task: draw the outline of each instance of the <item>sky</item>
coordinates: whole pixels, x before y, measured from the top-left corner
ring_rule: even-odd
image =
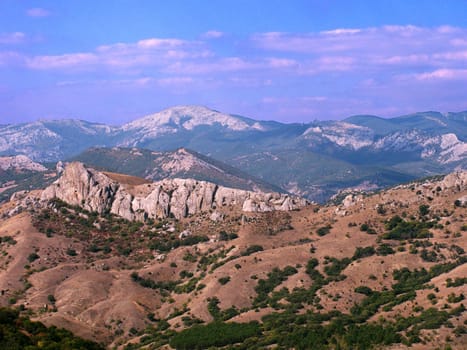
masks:
[[[314,120],[341,119],[358,113],[390,117],[421,111],[457,112],[467,110],[467,0],[394,0],[390,1],[328,0],[92,0],[0,0],[0,124],[26,122],[42,119],[75,118],[118,125],[175,105],[203,105],[226,113],[244,115],[255,119],[305,123]]]

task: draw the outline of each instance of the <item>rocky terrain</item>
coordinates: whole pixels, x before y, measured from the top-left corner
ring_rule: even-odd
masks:
[[[41,200],[50,200],[57,198],[71,205],[78,205],[89,211],[101,214],[109,212],[130,220],[160,219],[171,217],[178,219],[215,209],[224,206],[240,206],[244,212],[264,212],[278,210],[287,211],[299,209],[307,204],[306,200],[277,193],[254,192],[220,186],[212,183],[190,179],[168,179],[151,183],[141,179],[118,174],[104,173],[86,167],[81,163],[75,162],[67,165],[59,179],[43,191]]]
[[[0,203],[9,199],[14,192],[23,191],[33,189],[42,188],[53,180],[55,175],[50,169],[39,163],[32,161],[29,157],[22,155],[15,156],[0,157]]]
[[[31,171],[42,172],[48,170],[43,165],[33,161],[28,157],[24,155],[18,155],[16,156],[4,157],[0,157],[0,169],[4,171],[13,170],[18,172],[25,171]]]
[[[363,193],[348,194],[338,205],[298,205],[291,211],[277,210],[293,197],[233,190],[194,180],[167,180],[154,183],[121,174],[103,173],[73,162],[67,166],[59,179],[46,190],[20,194],[0,207],[0,284],[2,305],[19,307],[47,325],[60,325],[87,339],[96,340],[109,348],[144,349],[168,348],[185,349],[217,347],[248,349],[272,347],[304,349],[361,348],[464,349],[467,339],[465,302],[467,229],[466,223],[467,191],[467,172],[461,172],[406,184],[370,195]],[[147,208],[148,198],[157,206]]]
[[[199,106],[176,106],[144,117],[121,126],[111,126],[76,120],[39,121],[32,123],[0,126],[0,155],[28,155],[35,161],[51,161],[66,160],[77,155],[91,147],[112,147],[143,148],[159,152],[173,151],[183,147],[228,164],[250,175],[292,193],[315,201],[324,202],[342,189],[360,187],[364,184],[380,189],[413,179],[467,168],[467,112],[451,113],[425,112],[387,119],[365,115],[354,116],[338,121],[315,121],[303,124],[294,123],[288,124],[270,121],[261,121],[224,113]],[[174,169],[165,169],[165,173],[171,173]],[[214,181],[214,177],[202,179]]]

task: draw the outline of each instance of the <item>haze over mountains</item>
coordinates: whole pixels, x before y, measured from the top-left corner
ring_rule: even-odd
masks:
[[[388,119],[365,115],[350,117],[341,121],[316,121],[305,124],[287,124],[271,121],[259,121],[239,116],[226,114],[199,106],[178,106],[145,117],[119,127],[87,122],[79,120],[58,120],[0,126],[0,155],[25,154],[38,162],[52,162],[71,158],[91,147],[136,147],[159,151],[173,151],[181,147],[187,148],[220,161],[284,190],[314,200],[323,201],[341,189],[355,187],[373,189],[395,184],[415,178],[467,168],[467,112],[453,113],[426,112]]]

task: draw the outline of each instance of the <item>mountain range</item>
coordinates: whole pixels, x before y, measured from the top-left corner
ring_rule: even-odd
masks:
[[[306,124],[294,123],[286,124],[273,121],[259,121],[241,116],[226,114],[199,106],[177,106],[142,118],[118,127],[77,120],[42,120],[31,123],[15,124],[0,126],[0,155],[11,155],[24,154],[39,162],[51,162],[70,159],[92,147],[86,157],[91,157],[90,152],[98,152],[96,147],[142,148],[159,152],[173,151],[180,148],[192,150],[196,157],[207,163],[220,161],[276,188],[317,201],[324,201],[337,192],[348,188],[376,189],[411,180],[415,178],[467,168],[467,112],[452,113],[424,112],[388,119],[366,115],[353,116],[341,121],[314,121]],[[160,177],[170,175],[170,171],[160,171],[146,176]],[[191,172],[186,170],[184,177],[189,177]],[[105,167],[105,163],[92,165]],[[211,181],[215,179],[198,178]]]

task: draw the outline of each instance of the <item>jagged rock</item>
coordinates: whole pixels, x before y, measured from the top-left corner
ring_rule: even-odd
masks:
[[[306,200],[277,193],[267,193],[246,191],[218,186],[212,183],[190,179],[168,179],[150,184],[131,186],[116,182],[108,176],[93,169],[87,168],[81,163],[75,162],[67,165],[61,177],[42,192],[41,200],[49,200],[56,197],[70,204],[81,206],[85,209],[102,213],[109,211],[129,220],[143,220],[147,218],[164,218],[172,215],[178,219],[220,206],[231,205],[240,205],[244,211],[261,212],[276,210],[294,210],[306,205]]]
[[[224,219],[224,215],[218,212],[219,211],[214,211],[210,216],[210,220],[215,222],[222,221]]]
[[[465,195],[463,196],[458,198],[457,201],[459,201],[460,205],[462,206],[467,205],[467,195]]]
[[[363,197],[364,196],[359,195],[349,194],[344,199],[342,203],[342,205],[344,208],[348,208],[352,206],[353,206],[359,202],[362,201]]]
[[[451,188],[459,186],[461,188],[465,188],[467,185],[467,171],[461,171],[463,172],[458,172],[452,173],[444,177],[444,179],[440,181],[440,187],[443,189]]]
[[[10,198],[10,201],[17,201],[22,200],[28,195],[29,191],[25,190],[21,190],[23,191],[18,191],[13,193]]]
[[[179,235],[179,239],[182,239],[192,235],[191,231],[187,230],[182,231]]]
[[[62,161],[58,161],[56,165],[56,169],[57,175],[61,175],[63,172],[65,168],[65,167]]]
[[[72,205],[78,205],[89,211],[95,211],[103,213],[110,208],[113,201],[119,188],[119,184],[103,174],[92,169],[87,169],[82,163],[74,162],[67,165],[61,177],[53,184],[45,189],[42,193],[41,200],[49,200],[56,197]]]

